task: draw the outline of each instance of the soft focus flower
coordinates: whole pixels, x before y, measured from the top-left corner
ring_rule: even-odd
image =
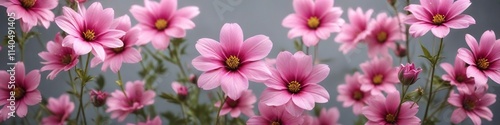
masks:
[[[115,92],[111,93],[111,97],[107,100],[106,105],[107,103],[108,108],[105,112],[111,112],[111,118],[118,118],[118,121],[123,121],[126,117],[129,114],[146,106],[150,105],[154,103],[155,92],[151,90],[144,90],[144,84],[146,84],[142,81],[138,81],[130,82],[130,81],[126,83],[125,93],[119,90],[115,90]]]
[[[6,7],[7,9],[6,8],[7,13],[14,13],[13,17],[16,19],[20,19],[20,21],[22,25],[23,32],[27,32],[28,31],[33,27],[37,25],[43,25],[47,30],[50,25],[50,22],[54,20],[54,14],[51,10],[58,6],[58,0],[1,0],[0,5]]]
[[[463,92],[469,94],[474,88],[475,82],[473,77],[467,77],[466,72],[466,67],[467,69],[465,62],[460,59],[461,58],[456,57],[455,59],[454,66],[453,66],[449,63],[442,63],[440,64],[441,68],[447,73],[442,75],[442,79],[450,82],[451,85],[455,85],[457,89],[461,92]]]
[[[399,106],[400,100],[400,96],[399,92],[393,92],[388,94],[386,99],[383,95],[376,95],[368,101],[367,106],[363,108],[363,114],[368,120],[367,125],[384,125],[388,124],[407,125],[420,125],[420,119],[416,115],[418,111],[418,105],[415,103],[409,101],[402,103],[398,114],[397,110]]]
[[[335,107],[333,107],[329,109],[328,110],[324,108],[321,109],[320,114],[318,118],[318,121],[319,123],[315,125],[339,125],[341,124],[337,123],[339,119],[340,115],[339,110]]]
[[[339,48],[339,50],[343,52],[343,55],[347,53],[351,50],[356,47],[357,43],[362,42],[370,32],[370,29],[368,29],[368,24],[370,20],[371,16],[373,12],[373,9],[369,9],[365,14],[362,9],[359,7],[354,10],[351,8],[348,9],[348,16],[350,23],[351,24],[346,24],[342,25],[342,29],[339,33],[335,38],[335,42],[341,43],[342,44]]]
[[[311,110],[315,107],[315,102],[320,103],[325,103],[329,101],[330,96],[327,90],[319,84],[322,81],[328,76],[330,69],[327,65],[324,64],[312,65],[312,57],[307,55],[300,51],[293,54],[287,51],[279,53],[276,59],[276,69],[272,68],[271,71],[271,78],[264,82],[267,87],[262,93],[261,102],[269,106],[285,106],[285,109],[294,116],[302,115],[303,110]]]
[[[196,84],[197,84],[198,78],[198,76],[194,74],[190,74],[189,77],[189,82]]]
[[[246,123],[248,125],[296,125],[300,125],[304,122],[304,118],[303,116],[299,116],[297,117],[292,115],[286,111],[284,106],[267,106],[266,104],[260,103],[258,105],[260,116],[254,116],[249,119]]]
[[[84,6],[79,6],[78,13],[68,7],[63,7],[63,15],[55,18],[55,22],[62,30],[68,34],[63,40],[62,45],[66,47],[72,47],[77,55],[83,55],[88,53],[92,51],[95,56],[101,60],[105,60],[106,54],[103,47],[112,48],[117,48],[123,46],[123,42],[121,42],[119,38],[123,36],[126,33],[123,31],[111,28],[113,22],[114,16],[114,10],[110,8],[103,9],[101,3],[95,1],[87,10]]]
[[[186,99],[186,98],[188,94],[188,89],[187,87],[180,84],[179,82],[175,81],[173,82],[172,82],[171,86],[175,93],[178,95],[179,99],[183,100]]]
[[[40,52],[38,55],[46,62],[40,62],[45,65],[39,70],[44,71],[51,70],[51,71],[47,77],[47,78],[52,80],[56,77],[59,72],[64,71],[68,71],[74,67],[75,67],[79,60],[78,59],[78,55],[74,52],[72,48],[68,47],[63,47],[62,45],[62,41],[63,39],[59,32],[58,32],[55,37],[54,41],[49,41],[46,46],[47,46],[47,51]]]
[[[401,58],[407,56],[407,51],[406,47],[402,46],[404,45],[398,44],[396,46],[396,50],[395,48],[394,53],[396,56]]]
[[[200,12],[197,6],[190,6],[181,8],[177,11],[177,0],[161,0],[159,4],[157,1],[144,0],[144,7],[137,5],[133,5],[130,10],[133,16],[139,23],[137,26],[141,29],[142,38],[145,43],[138,43],[142,45],[152,40],[153,47],[159,50],[165,50],[168,46],[170,42],[170,37],[181,38],[186,36],[186,29],[192,29],[195,27],[195,23],[191,19],[197,16]]]
[[[99,107],[105,104],[108,97],[108,94],[106,92],[99,90],[91,90],[90,93],[90,100],[95,107]]]
[[[381,54],[384,56],[389,56],[388,49],[388,48],[395,49],[395,45],[397,40],[403,40],[405,35],[403,33],[400,26],[398,22],[398,20],[399,19],[390,17],[385,13],[381,13],[377,15],[376,19],[370,21],[368,28],[371,29],[369,35],[366,36],[366,41],[368,45],[368,54],[371,58],[372,57],[376,56],[377,54]]]
[[[198,79],[198,86],[206,90],[214,89],[216,87],[221,86],[224,93],[232,99],[234,100],[239,98],[244,90],[248,90],[248,79],[255,81],[262,81],[267,79],[270,73],[264,62],[260,61],[261,60],[268,55],[272,48],[272,43],[268,37],[264,35],[257,35],[249,38],[243,41],[243,33],[241,28],[238,24],[232,23],[227,23],[222,28],[220,34],[220,43],[212,39],[206,38],[199,39],[196,45],[196,48],[201,55],[192,60],[192,64],[196,69],[204,72]]]
[[[488,77],[494,81],[500,84],[500,60],[499,62],[500,56],[500,44],[498,43],[500,40],[497,40],[494,31],[489,30],[484,32],[480,39],[479,45],[475,38],[467,33],[465,39],[467,43],[471,50],[464,48],[459,48],[457,57],[458,57],[470,66],[467,67],[467,77],[474,77],[475,83],[480,85],[484,85],[488,82]]]
[[[287,28],[292,28],[288,33],[288,38],[292,39],[299,36],[302,36],[302,40],[305,45],[309,47],[317,45],[320,39],[325,40],[329,38],[332,32],[338,32],[341,30],[340,26],[346,22],[340,17],[343,11],[340,7],[333,7],[334,3],[334,0],[293,0],[293,7],[296,13],[290,14],[283,20],[282,25]]]
[[[92,59],[91,63],[91,67],[94,67],[100,63],[103,62],[101,69],[102,71],[106,71],[106,68],[109,66],[111,70],[115,73],[116,73],[121,69],[122,63],[137,63],[142,60],[142,56],[138,50],[134,48],[135,44],[139,41],[139,36],[141,32],[140,29],[136,28],[130,28],[131,26],[130,18],[126,15],[125,15],[116,19],[113,23],[112,28],[126,32],[126,34],[119,39],[123,43],[123,47],[111,48],[104,48],[106,54],[106,58],[102,61],[101,59],[96,57]]]
[[[388,92],[397,91],[394,84],[398,83],[399,82],[398,77],[398,73],[397,69],[391,66],[392,62],[392,58],[388,57],[381,58],[377,57],[376,57],[371,60],[360,64],[360,67],[364,74],[360,79],[361,84],[361,90],[364,91],[370,91],[372,95],[382,94],[381,91]]]
[[[246,90],[242,93],[241,97],[235,100],[234,100],[230,98],[226,98],[221,110],[220,111],[220,116],[226,115],[226,114],[230,113],[231,117],[235,118],[239,117],[241,113],[245,114],[246,116],[251,117],[255,115],[253,111],[253,105],[256,101],[256,97],[252,92],[251,90]],[[215,107],[220,107],[221,103],[220,101],[219,101],[214,104]]]
[[[155,118],[151,120],[148,118],[147,121],[143,122],[140,122],[136,124],[138,125],[162,125],[162,122],[160,117],[158,116],[155,117]],[[136,125],[134,124],[128,123],[130,124],[126,124],[129,125]]]
[[[40,91],[37,88],[40,82],[40,76],[39,70],[33,70],[26,74],[25,73],[25,67],[23,62],[17,62],[13,69],[16,70],[12,72],[8,70],[0,70],[0,81],[3,85],[0,86],[0,106],[3,105],[3,107],[0,111],[0,119],[6,120],[8,117],[7,113],[12,110],[9,109],[12,99],[15,103],[15,112],[17,116],[21,118],[25,117],[28,111],[28,106],[36,105],[36,104],[40,103],[42,99]],[[11,84],[10,85],[11,73],[14,73],[15,83]],[[14,92],[13,96],[11,96],[11,92]]]
[[[365,105],[367,100],[371,98],[371,94],[370,91],[362,91],[361,88],[362,85],[359,80],[361,78],[361,74],[357,72],[355,72],[352,76],[348,75],[345,76],[345,81],[347,81],[343,84],[338,85],[337,89],[339,93],[337,97],[337,101],[343,102],[343,107],[348,107],[352,106],[353,112],[356,116],[357,115],[361,114],[362,110],[362,109]]]
[[[67,94],[62,94],[58,99],[51,97],[48,100],[47,108],[50,112],[52,114],[48,117],[42,119],[42,125],[65,125],[67,120],[69,120],[69,117],[73,111],[75,107],[74,103],[70,101],[70,96]]]
[[[318,118],[315,117],[306,113],[302,116],[304,120],[303,125],[319,125],[319,121]]]
[[[75,0],[79,3],[84,3],[88,0]]]
[[[415,63],[409,63],[405,65],[401,64],[401,67],[399,68],[398,77],[400,82],[405,85],[411,85],[415,83],[419,78],[418,77],[419,73],[423,70],[420,68],[416,68],[414,64]]]
[[[481,118],[483,118],[491,122],[493,115],[492,111],[487,107],[497,102],[496,101],[496,95],[491,93],[486,93],[488,87],[484,86],[480,86],[482,87],[478,87],[475,91],[473,91],[469,94],[467,94],[461,91],[460,90],[458,95],[455,92],[451,92],[451,94],[447,101],[448,101],[448,103],[456,107],[457,107],[453,112],[451,117],[451,121],[455,124],[457,124],[461,122],[468,116],[472,121],[475,125],[480,125],[481,123]]]
[[[436,37],[443,38],[450,32],[450,28],[457,29],[463,29],[469,27],[469,25],[476,23],[473,17],[461,13],[471,5],[471,2],[468,0],[458,0],[454,2],[454,0],[420,0],[420,5],[416,4],[412,4],[404,8],[408,11],[412,13],[412,15],[410,15],[406,18],[405,23],[411,25],[409,29],[410,34],[414,37],[419,37],[425,35],[430,29]]]

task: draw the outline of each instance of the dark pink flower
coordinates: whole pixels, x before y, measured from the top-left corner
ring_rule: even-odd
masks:
[[[402,31],[397,18],[390,17],[385,13],[381,13],[377,15],[376,19],[370,21],[369,26],[370,31],[369,35],[366,36],[366,42],[368,45],[368,54],[370,57],[374,57],[379,54],[383,56],[389,56],[389,55],[388,49],[395,49],[395,45],[397,40],[403,40],[405,36]]]
[[[451,119],[451,121],[455,124],[457,124],[461,122],[468,116],[472,121],[475,125],[480,125],[481,123],[481,118],[483,118],[489,121],[491,121],[493,117],[492,111],[487,107],[495,103],[496,99],[496,95],[491,93],[486,93],[487,87],[485,86],[477,86],[478,88],[474,90],[471,91],[471,93],[467,94],[461,91],[460,90],[458,95],[454,92],[451,92],[451,94],[447,101],[448,101],[448,103],[456,107],[457,107],[452,114]]]
[[[388,124],[407,125],[420,125],[420,119],[416,115],[418,111],[418,105],[412,102],[407,101],[402,104],[398,113],[397,111],[399,106],[400,100],[400,96],[399,92],[395,91],[396,92],[388,93],[387,98],[381,95],[376,95],[369,100],[366,107],[363,108],[363,114],[368,120],[367,125],[384,125]]]
[[[90,93],[90,100],[95,107],[99,107],[105,104],[108,97],[108,94],[106,92],[99,90],[91,90]]]
[[[466,73],[466,69],[467,67],[465,62],[460,59],[461,58],[456,57],[455,59],[454,66],[453,66],[449,63],[442,63],[440,64],[441,68],[448,74],[443,74],[442,77],[443,80],[449,81],[451,85],[455,85],[460,92],[463,92],[468,94],[472,91],[474,90],[475,82],[473,77],[468,77]]]
[[[260,103],[258,105],[260,116],[254,116],[249,119],[246,123],[248,125],[301,125],[304,121],[304,117],[301,115],[297,117],[291,114],[286,111],[284,106],[267,106],[266,104]]]
[[[392,58],[390,57],[384,57],[382,58],[376,57],[371,60],[360,64],[360,67],[364,74],[360,79],[361,84],[361,90],[364,91],[370,91],[372,95],[382,94],[381,91],[388,92],[397,91],[395,87],[395,84],[399,82],[398,77],[398,71],[396,68],[392,67]]]
[[[420,68],[415,68],[415,67],[414,63],[409,63],[405,65],[401,64],[401,67],[399,68],[398,77],[400,82],[405,85],[411,85],[415,83],[419,78],[418,77],[419,73],[423,70]]]
[[[347,81],[343,84],[338,85],[337,91],[338,89],[339,94],[337,97],[337,101],[343,102],[343,107],[348,107],[352,106],[353,112],[356,116],[357,115],[361,114],[362,110],[362,108],[366,105],[366,101],[371,98],[371,94],[370,91],[362,91],[361,88],[362,84],[360,82],[361,75],[357,72],[355,72],[352,76],[348,75],[345,76],[345,81]]]
[[[51,97],[48,100],[47,108],[50,112],[52,114],[48,117],[42,119],[42,125],[65,125],[67,120],[69,120],[69,117],[73,111],[75,107],[73,102],[70,101],[70,98],[68,94],[62,94],[58,99]]]
[[[27,32],[28,31],[33,27],[37,25],[42,25],[47,29],[49,28],[50,24],[50,22],[54,20],[54,14],[51,10],[58,6],[58,0],[0,0],[0,5],[6,7],[7,9],[7,13],[11,13],[15,14],[13,15],[15,19],[20,19],[21,25],[23,32]],[[6,19],[8,18],[3,18]]]
[[[126,83],[125,89],[125,93],[119,90],[115,90],[115,92],[111,93],[111,97],[107,100],[107,104],[108,108],[105,112],[111,113],[111,118],[117,118],[119,122],[120,121],[123,121],[127,116],[129,114],[137,110],[144,108],[145,106],[152,105],[154,102],[155,92],[152,90],[144,90],[144,84],[146,84],[142,81],[138,81],[130,82],[130,81]]]
[[[47,77],[47,78],[52,80],[56,77],[59,72],[64,71],[68,71],[74,67],[75,67],[79,60],[78,59],[79,56],[74,52],[72,48],[68,47],[63,47],[62,44],[62,39],[63,39],[59,32],[57,33],[55,37],[54,41],[49,41],[47,44],[47,51],[40,52],[38,55],[46,62],[40,62],[45,65],[39,70],[44,71],[51,70],[51,71]]]
[[[242,93],[241,97],[235,100],[234,100],[230,98],[226,98],[225,102],[224,103],[220,112],[220,116],[226,115],[226,114],[230,113],[231,117],[235,118],[239,117],[241,113],[245,114],[246,116],[251,117],[255,115],[253,111],[253,106],[256,101],[256,96],[253,94],[251,90],[246,90]],[[214,104],[215,107],[219,107],[221,102],[219,101]]]
[[[364,41],[366,37],[370,32],[370,29],[368,29],[368,25],[373,11],[374,10],[370,9],[364,13],[362,9],[359,7],[354,10],[351,8],[348,9],[348,16],[350,23],[351,24],[346,24],[342,25],[342,29],[339,33],[335,38],[335,42],[343,44],[339,47],[339,50],[343,52],[343,55],[347,53],[351,50],[356,47],[357,43]]]

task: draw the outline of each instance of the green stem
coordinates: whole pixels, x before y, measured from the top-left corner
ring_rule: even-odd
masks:
[[[439,61],[440,57],[440,54],[443,48],[443,38],[441,38],[440,43],[440,45],[438,51],[436,55],[431,63],[432,67],[431,68],[431,76],[429,88],[429,98],[428,98],[425,112],[423,121],[422,122],[423,124],[427,123],[428,113],[430,105],[432,100],[433,94],[433,86],[432,86],[434,82],[434,75],[436,66]]]
[[[181,72],[181,74],[183,78],[187,78],[187,76],[186,72],[185,72],[180,59],[178,53],[179,52],[173,52],[176,54],[172,55],[175,57],[172,57],[176,60],[176,64],[179,68]],[[168,49],[171,54],[173,51],[169,46]]]
[[[450,86],[448,89],[448,91],[445,97],[438,108],[439,109],[437,109],[429,115],[429,117],[433,117],[435,114],[445,108],[443,107],[446,107],[448,97],[449,98],[451,90],[453,90],[453,86]]]
[[[410,55],[410,50],[409,43],[410,45],[409,34],[410,36],[409,31],[409,27],[407,27],[405,28],[406,38],[406,48],[407,62],[409,63],[411,62]],[[410,4],[410,0],[406,0],[407,5],[405,6],[409,6]],[[408,15],[411,13],[408,11],[407,14]]]
[[[119,86],[121,90],[125,96],[127,99],[128,97],[125,91],[123,86],[123,82],[122,77],[120,71],[117,72],[118,78]]]
[[[181,115],[184,117],[182,118],[186,120],[184,121],[185,125],[187,125],[189,120],[187,119],[188,117],[187,118],[187,113],[183,113],[185,112],[184,105],[184,103],[182,103],[180,104],[181,110]]]
[[[314,66],[316,60],[318,57],[317,58],[318,54],[318,51],[319,47],[317,44],[314,49],[313,61],[312,62]],[[318,44],[319,44],[319,43],[318,42]]]
[[[81,87],[79,97],[79,112],[81,109],[82,117],[83,115],[83,120],[85,125],[87,124],[86,121],[85,108],[84,110],[83,103],[83,95],[84,91],[83,90],[85,86],[87,81],[88,81],[88,77],[87,73],[90,60],[91,54],[89,54],[88,53],[86,62],[83,76],[80,77],[83,77],[79,79],[81,79]],[[77,119],[78,121],[79,115],[79,114],[78,112]]]
[[[225,103],[226,99],[225,98],[227,97],[223,97],[221,103],[219,107],[219,109],[217,113],[216,123],[214,124],[219,125],[220,113],[224,103]]]

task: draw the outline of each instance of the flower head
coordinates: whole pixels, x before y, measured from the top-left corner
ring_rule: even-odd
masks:
[[[343,52],[343,55],[347,53],[351,50],[356,47],[357,43],[362,42],[370,32],[370,29],[368,29],[368,25],[373,11],[372,9],[367,10],[365,14],[362,9],[359,7],[354,10],[351,8],[348,9],[348,16],[350,23],[351,24],[346,24],[342,25],[342,29],[339,33],[335,38],[335,42],[341,43],[342,44],[339,48],[339,50]]]
[[[251,117],[255,115],[253,111],[253,106],[256,101],[256,97],[252,92],[251,90],[246,90],[242,93],[241,97],[235,100],[228,98],[225,99],[224,103],[220,112],[220,116],[226,115],[226,114],[230,113],[231,117],[235,118],[239,117],[241,113],[245,114],[246,116]],[[214,104],[215,107],[220,107],[221,103],[220,101],[219,101]]]
[[[403,40],[405,35],[403,33],[399,24],[398,26],[398,19],[396,18],[390,17],[385,13],[381,13],[379,14],[378,14],[375,20],[370,21],[369,25],[369,29],[371,29],[369,35],[366,36],[366,41],[368,45],[368,54],[371,58],[372,57],[376,56],[377,54],[381,54],[384,56],[389,56],[388,49],[388,48],[395,49],[396,41],[401,40]]]
[[[392,58],[388,57],[378,58],[380,57],[376,57],[371,60],[360,64],[360,67],[364,74],[360,79],[361,84],[361,90],[364,91],[370,91],[372,95],[382,94],[381,91],[388,92],[396,91],[395,84],[399,82],[398,77],[398,72],[396,68],[392,67]]]
[[[357,72],[352,75],[346,75],[345,78],[345,83],[338,86],[337,91],[338,89],[339,94],[337,97],[337,101],[343,102],[343,107],[348,107],[352,106],[353,112],[356,116],[357,115],[361,114],[362,110],[362,108],[366,105],[366,101],[371,98],[371,93],[368,91],[362,91],[361,88],[362,84],[360,82],[361,74]]]
[[[111,118],[118,118],[118,121],[123,121],[127,116],[129,114],[146,106],[151,105],[154,103],[155,92],[151,90],[144,90],[144,85],[145,83],[141,81],[137,81],[131,82],[130,81],[126,83],[126,84],[124,92],[123,92],[119,90],[115,90],[115,92],[111,93],[111,97],[107,100],[106,105],[107,103],[108,108],[105,112],[111,112]]]
[[[475,82],[473,77],[468,77],[466,73],[466,69],[467,67],[465,62],[460,59],[461,58],[456,57],[455,59],[454,66],[453,66],[449,63],[442,63],[440,64],[441,68],[447,73],[442,75],[442,79],[450,82],[451,85],[455,85],[459,91],[469,94],[473,89],[474,91]]]
[[[14,13],[13,17],[16,19],[20,19],[22,26],[23,31],[26,32],[30,31],[31,28],[37,25],[43,25],[47,30],[50,25],[50,22],[54,20],[54,14],[51,10],[58,6],[58,0],[2,0],[1,2],[0,0],[0,5],[6,7],[7,9],[7,13]]]
[[[108,94],[106,92],[99,90],[91,90],[90,93],[90,100],[95,107],[99,107],[105,104],[108,97]]]
[[[65,94],[62,94],[58,99],[51,97],[48,100],[47,109],[51,112],[51,116],[47,117],[42,119],[42,125],[63,125],[67,123],[65,123],[69,118],[75,107],[73,102],[70,101],[70,99],[69,95]]]
[[[186,97],[188,96],[188,89],[187,87],[180,84],[179,82],[175,81],[173,82],[172,82],[171,86],[175,93],[178,95],[179,99],[183,100],[187,98]]]
[[[316,125],[339,125],[341,124],[337,123],[339,119],[340,115],[339,110],[335,107],[333,107],[329,109],[328,110],[324,108],[321,109],[320,114],[318,118],[318,122],[320,122]]]
[[[272,43],[268,37],[263,35],[257,35],[249,38],[243,41],[243,33],[241,27],[237,24],[226,24],[221,28],[220,39],[220,43],[212,39],[206,38],[199,39],[196,45],[196,48],[201,55],[192,60],[192,65],[198,70],[205,72],[199,76],[197,85],[201,88],[208,90],[221,86],[223,91],[233,100],[238,99],[241,95],[243,91],[248,89],[248,79],[255,81],[259,81],[266,80],[270,74],[266,65],[263,61],[259,61],[268,55],[272,48]]]
[[[47,51],[40,52],[38,55],[46,62],[40,62],[45,65],[39,70],[43,71],[52,70],[48,76],[47,77],[47,78],[52,80],[56,77],[59,72],[63,71],[67,71],[75,67],[79,60],[78,59],[79,56],[74,52],[72,48],[68,47],[63,47],[62,44],[62,39],[63,39],[59,32],[57,33],[55,37],[54,41],[49,41],[47,44]]]
[[[409,101],[402,103],[399,112],[398,111],[400,100],[400,96],[399,92],[392,92],[387,94],[387,98],[381,95],[376,95],[369,100],[366,107],[363,108],[363,114],[369,121],[365,124],[372,125],[384,125],[388,124],[407,125],[420,125],[420,119],[416,115],[418,111],[418,105],[415,103]]]
[[[451,92],[451,94],[447,101],[450,104],[457,107],[453,112],[451,117],[451,121],[455,124],[457,124],[461,122],[468,116],[472,121],[475,125],[481,125],[481,118],[491,121],[493,117],[493,112],[487,107],[495,103],[496,99],[496,95],[491,93],[486,93],[487,87],[485,86],[477,86],[477,89],[471,91],[471,93],[465,93],[461,91],[457,94],[455,92]]]
[[[411,85],[415,83],[419,78],[418,77],[419,73],[423,70],[420,68],[415,68],[415,67],[414,63],[409,63],[405,65],[401,64],[401,68],[400,66],[398,76],[400,82],[405,85]]]
[[[295,116],[291,114],[286,111],[284,106],[269,106],[265,104],[259,102],[258,106],[260,114],[260,116],[254,116],[249,119],[246,123],[248,125],[297,125],[301,125],[304,121],[304,117],[302,116]]]
[[[425,35],[430,29],[436,37],[443,38],[449,34],[450,28],[457,29],[463,29],[469,27],[469,25],[476,23],[474,19],[470,15],[460,14],[472,4],[469,0],[458,0],[454,2],[454,0],[420,0],[421,5],[415,4],[411,4],[404,9],[412,13],[412,15],[410,15],[406,18],[405,23],[410,24],[409,33],[414,37],[419,37]]]

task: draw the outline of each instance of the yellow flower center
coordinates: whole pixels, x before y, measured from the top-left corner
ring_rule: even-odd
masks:
[[[488,59],[484,58],[480,58],[482,59],[477,60],[477,65],[479,69],[484,70],[488,68],[489,67],[489,63]]]
[[[236,70],[238,67],[240,63],[240,59],[238,57],[231,55],[230,57],[226,59],[225,64],[226,62],[226,68],[230,70]]]
[[[112,51],[116,53],[121,53],[124,49],[124,47],[119,47],[117,48],[113,48]]]
[[[278,122],[274,121],[270,124],[273,125],[282,125]]]
[[[315,16],[311,17],[307,20],[308,27],[312,29],[314,29],[318,28],[320,24],[320,20]]]
[[[157,30],[163,30],[167,28],[168,24],[168,22],[164,19],[159,19],[155,22],[155,26]]]
[[[475,103],[477,102],[471,99],[465,99],[463,102],[463,107],[465,110],[472,111],[475,107],[476,106]]]
[[[301,84],[299,82],[295,81],[291,81],[288,85],[289,86],[287,86],[289,91],[293,93],[295,93],[299,92],[301,88]]]
[[[385,122],[391,123],[395,123],[396,119],[396,117],[394,115],[389,113],[388,115],[387,113],[385,120],[387,121]]]
[[[20,0],[21,4],[21,6],[23,6],[25,8],[29,8],[33,7],[37,0]]]
[[[387,39],[387,33],[383,31],[381,33],[380,31],[377,35],[377,39],[379,43],[384,43]]]
[[[63,56],[61,60],[62,63],[66,65],[70,64],[72,60],[71,55],[69,54],[67,54]]]
[[[86,29],[84,33],[83,31],[83,36],[86,41],[93,41],[95,38],[95,34],[94,30],[87,29],[87,31]]]
[[[355,100],[361,100],[363,97],[363,92],[359,91],[361,90],[356,90],[355,92],[354,90],[353,97]]]
[[[437,14],[433,16],[433,20],[432,20],[434,24],[439,25],[440,25],[445,22],[445,16],[440,14]]]
[[[21,99],[25,94],[25,90],[23,90],[23,89],[19,87],[15,87],[14,90],[14,97],[17,99]]]
[[[379,74],[377,75],[375,75],[372,80],[372,82],[376,85],[380,85],[382,83],[383,79],[383,75]]]

